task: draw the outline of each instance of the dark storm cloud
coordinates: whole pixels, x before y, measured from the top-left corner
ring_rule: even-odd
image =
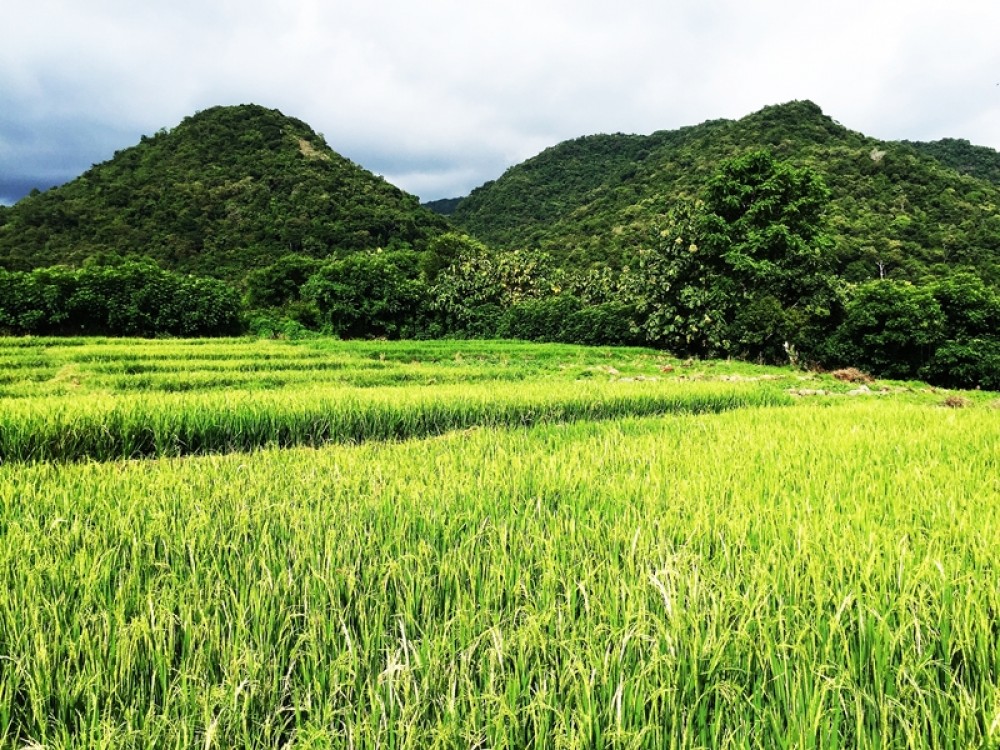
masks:
[[[134,144],[142,134],[137,129],[122,128],[117,124],[79,115],[63,114],[49,116],[33,115],[28,107],[16,107],[0,111],[0,200],[7,204],[13,203],[34,189],[45,190],[73,179],[94,164],[107,160],[119,149]]]

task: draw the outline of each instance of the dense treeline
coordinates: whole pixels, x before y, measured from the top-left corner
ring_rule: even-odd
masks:
[[[180,275],[146,263],[128,262],[109,267],[89,266],[79,269],[55,267],[23,272],[0,271],[0,333],[20,335],[104,335],[149,337],[161,335],[182,336],[217,336],[238,334],[244,326],[240,296],[231,286],[214,279]]]

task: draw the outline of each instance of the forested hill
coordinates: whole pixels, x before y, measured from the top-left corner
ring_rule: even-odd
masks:
[[[936,141],[922,142],[901,141],[920,152],[933,157],[944,164],[962,173],[990,181],[996,185],[1000,185],[1000,152],[987,147],[973,145],[966,139],[947,138]]]
[[[91,258],[146,256],[167,269],[230,279],[242,278],[247,270],[271,263],[284,254],[295,253],[319,257],[359,250],[422,245],[446,229],[446,220],[419,206],[418,200],[334,152],[308,125],[277,111],[254,105],[210,108],[121,152],[66,185],[28,197],[0,213],[0,269],[21,270],[56,264],[79,265]]]
[[[690,127],[647,135],[597,135],[564,142],[509,170],[501,177],[478,188],[456,208],[452,220],[479,239],[504,247],[545,249],[571,266],[628,263],[655,236],[670,209],[685,199],[695,199],[723,160],[748,151],[766,147],[778,158],[815,169],[832,191],[827,216],[834,245],[837,271],[850,280],[863,280],[881,275],[913,279],[950,267],[969,266],[993,281],[1000,280],[1000,153],[955,140],[924,144],[881,142],[850,130],[828,117],[812,102],[800,101],[766,108],[737,121],[717,120]]]

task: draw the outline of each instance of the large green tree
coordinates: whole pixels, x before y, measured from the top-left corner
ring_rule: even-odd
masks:
[[[638,300],[648,338],[671,348],[701,354],[736,354],[774,360],[783,357],[786,343],[808,348],[830,314],[836,297],[830,269],[830,244],[824,232],[823,211],[830,194],[815,171],[777,160],[768,151],[754,151],[723,162],[696,203],[675,208],[664,228],[658,231],[650,248],[640,256]]]

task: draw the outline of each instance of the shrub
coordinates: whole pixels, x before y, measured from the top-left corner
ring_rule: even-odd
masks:
[[[952,388],[980,388],[988,390],[1000,390],[1000,341],[993,339],[973,339],[966,341],[949,341],[940,346],[920,373],[921,377],[934,384]]]
[[[617,302],[607,302],[601,304],[586,306],[570,314],[564,324],[564,341],[595,346],[632,345],[641,343],[641,335],[633,329],[634,309],[628,305]]]
[[[946,321],[946,338],[958,340],[992,336],[1000,327],[1000,293],[995,289],[985,284],[979,277],[967,272],[959,272],[943,279],[934,284],[932,288],[934,296],[944,313]]]
[[[566,322],[571,315],[580,311],[582,304],[575,296],[565,294],[535,299],[529,299],[512,306],[505,312],[501,320],[499,333],[501,337],[544,342],[566,341]]]
[[[880,377],[913,378],[928,361],[943,338],[945,316],[929,288],[915,286],[907,282],[880,280],[858,286],[846,306],[843,320],[825,346],[825,359],[832,365],[852,363]]]
[[[423,314],[422,310],[427,294],[426,287],[418,277],[417,256],[413,252],[355,253],[343,259],[328,262],[315,272],[301,288],[302,301],[314,306],[319,318],[318,322],[343,338],[374,337],[400,338],[409,323]]]

